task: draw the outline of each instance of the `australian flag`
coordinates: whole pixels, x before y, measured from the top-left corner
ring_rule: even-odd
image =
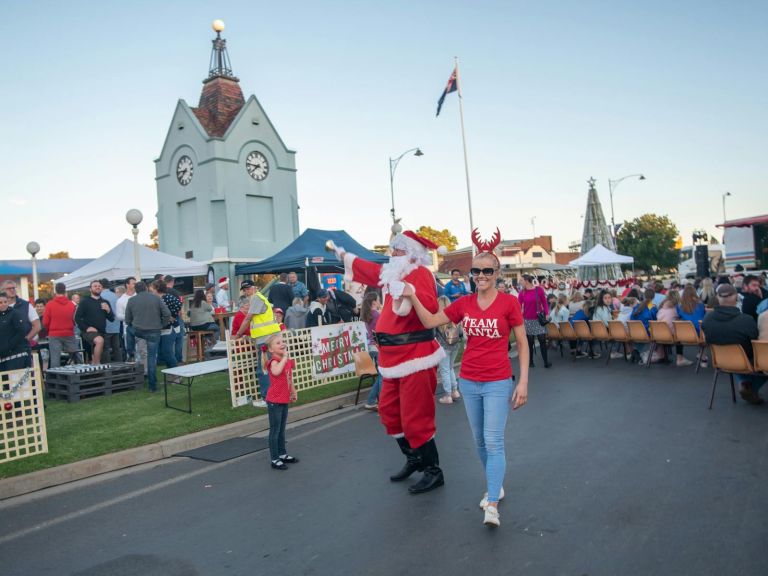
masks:
[[[446,97],[450,93],[457,91],[458,82],[457,75],[457,71],[455,67],[443,92],[439,99],[438,103],[437,112],[436,116],[439,116],[440,111]]]

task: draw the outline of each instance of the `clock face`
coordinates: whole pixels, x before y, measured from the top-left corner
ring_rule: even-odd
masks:
[[[192,181],[194,167],[191,158],[185,155],[180,158],[177,164],[176,173],[178,182],[183,186],[187,185]]]
[[[246,163],[246,169],[249,175],[254,179],[258,181],[263,181],[268,176],[269,170],[269,165],[265,156],[259,152],[253,151],[247,156]]]

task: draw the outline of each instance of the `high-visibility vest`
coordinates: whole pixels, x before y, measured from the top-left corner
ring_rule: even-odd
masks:
[[[261,299],[267,307],[266,311],[261,314],[252,316],[250,327],[250,336],[254,339],[258,339],[273,333],[280,332],[280,328],[279,324],[275,322],[274,317],[273,308],[271,304],[264,295],[257,291],[255,296]]]

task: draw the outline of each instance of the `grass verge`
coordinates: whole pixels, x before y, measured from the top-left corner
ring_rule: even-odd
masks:
[[[146,391],[130,391],[69,403],[65,401],[47,400],[45,409],[49,453],[0,464],[0,478],[6,478],[161,441],[265,414],[267,409],[257,409],[250,405],[233,409],[231,405],[227,373],[221,373],[196,378],[192,390],[192,414],[165,408],[162,390],[152,395]],[[305,404],[357,389],[357,378],[350,379],[302,391],[296,404]],[[169,400],[172,405],[181,406],[186,402],[186,389],[172,386],[169,390]]]

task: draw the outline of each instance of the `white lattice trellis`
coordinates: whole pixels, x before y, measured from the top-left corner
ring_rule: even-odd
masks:
[[[34,368],[0,372],[0,463],[6,462],[48,452],[41,373],[37,355],[33,355]]]
[[[246,405],[260,397],[256,367],[257,353],[249,339],[229,339],[227,343],[227,351],[229,362],[229,368],[230,390],[233,408]],[[312,353],[311,328],[302,329],[283,332],[289,355],[295,362],[293,373],[293,383],[298,392],[311,388],[342,381],[349,378],[350,374],[346,373],[319,379],[312,378]]]

